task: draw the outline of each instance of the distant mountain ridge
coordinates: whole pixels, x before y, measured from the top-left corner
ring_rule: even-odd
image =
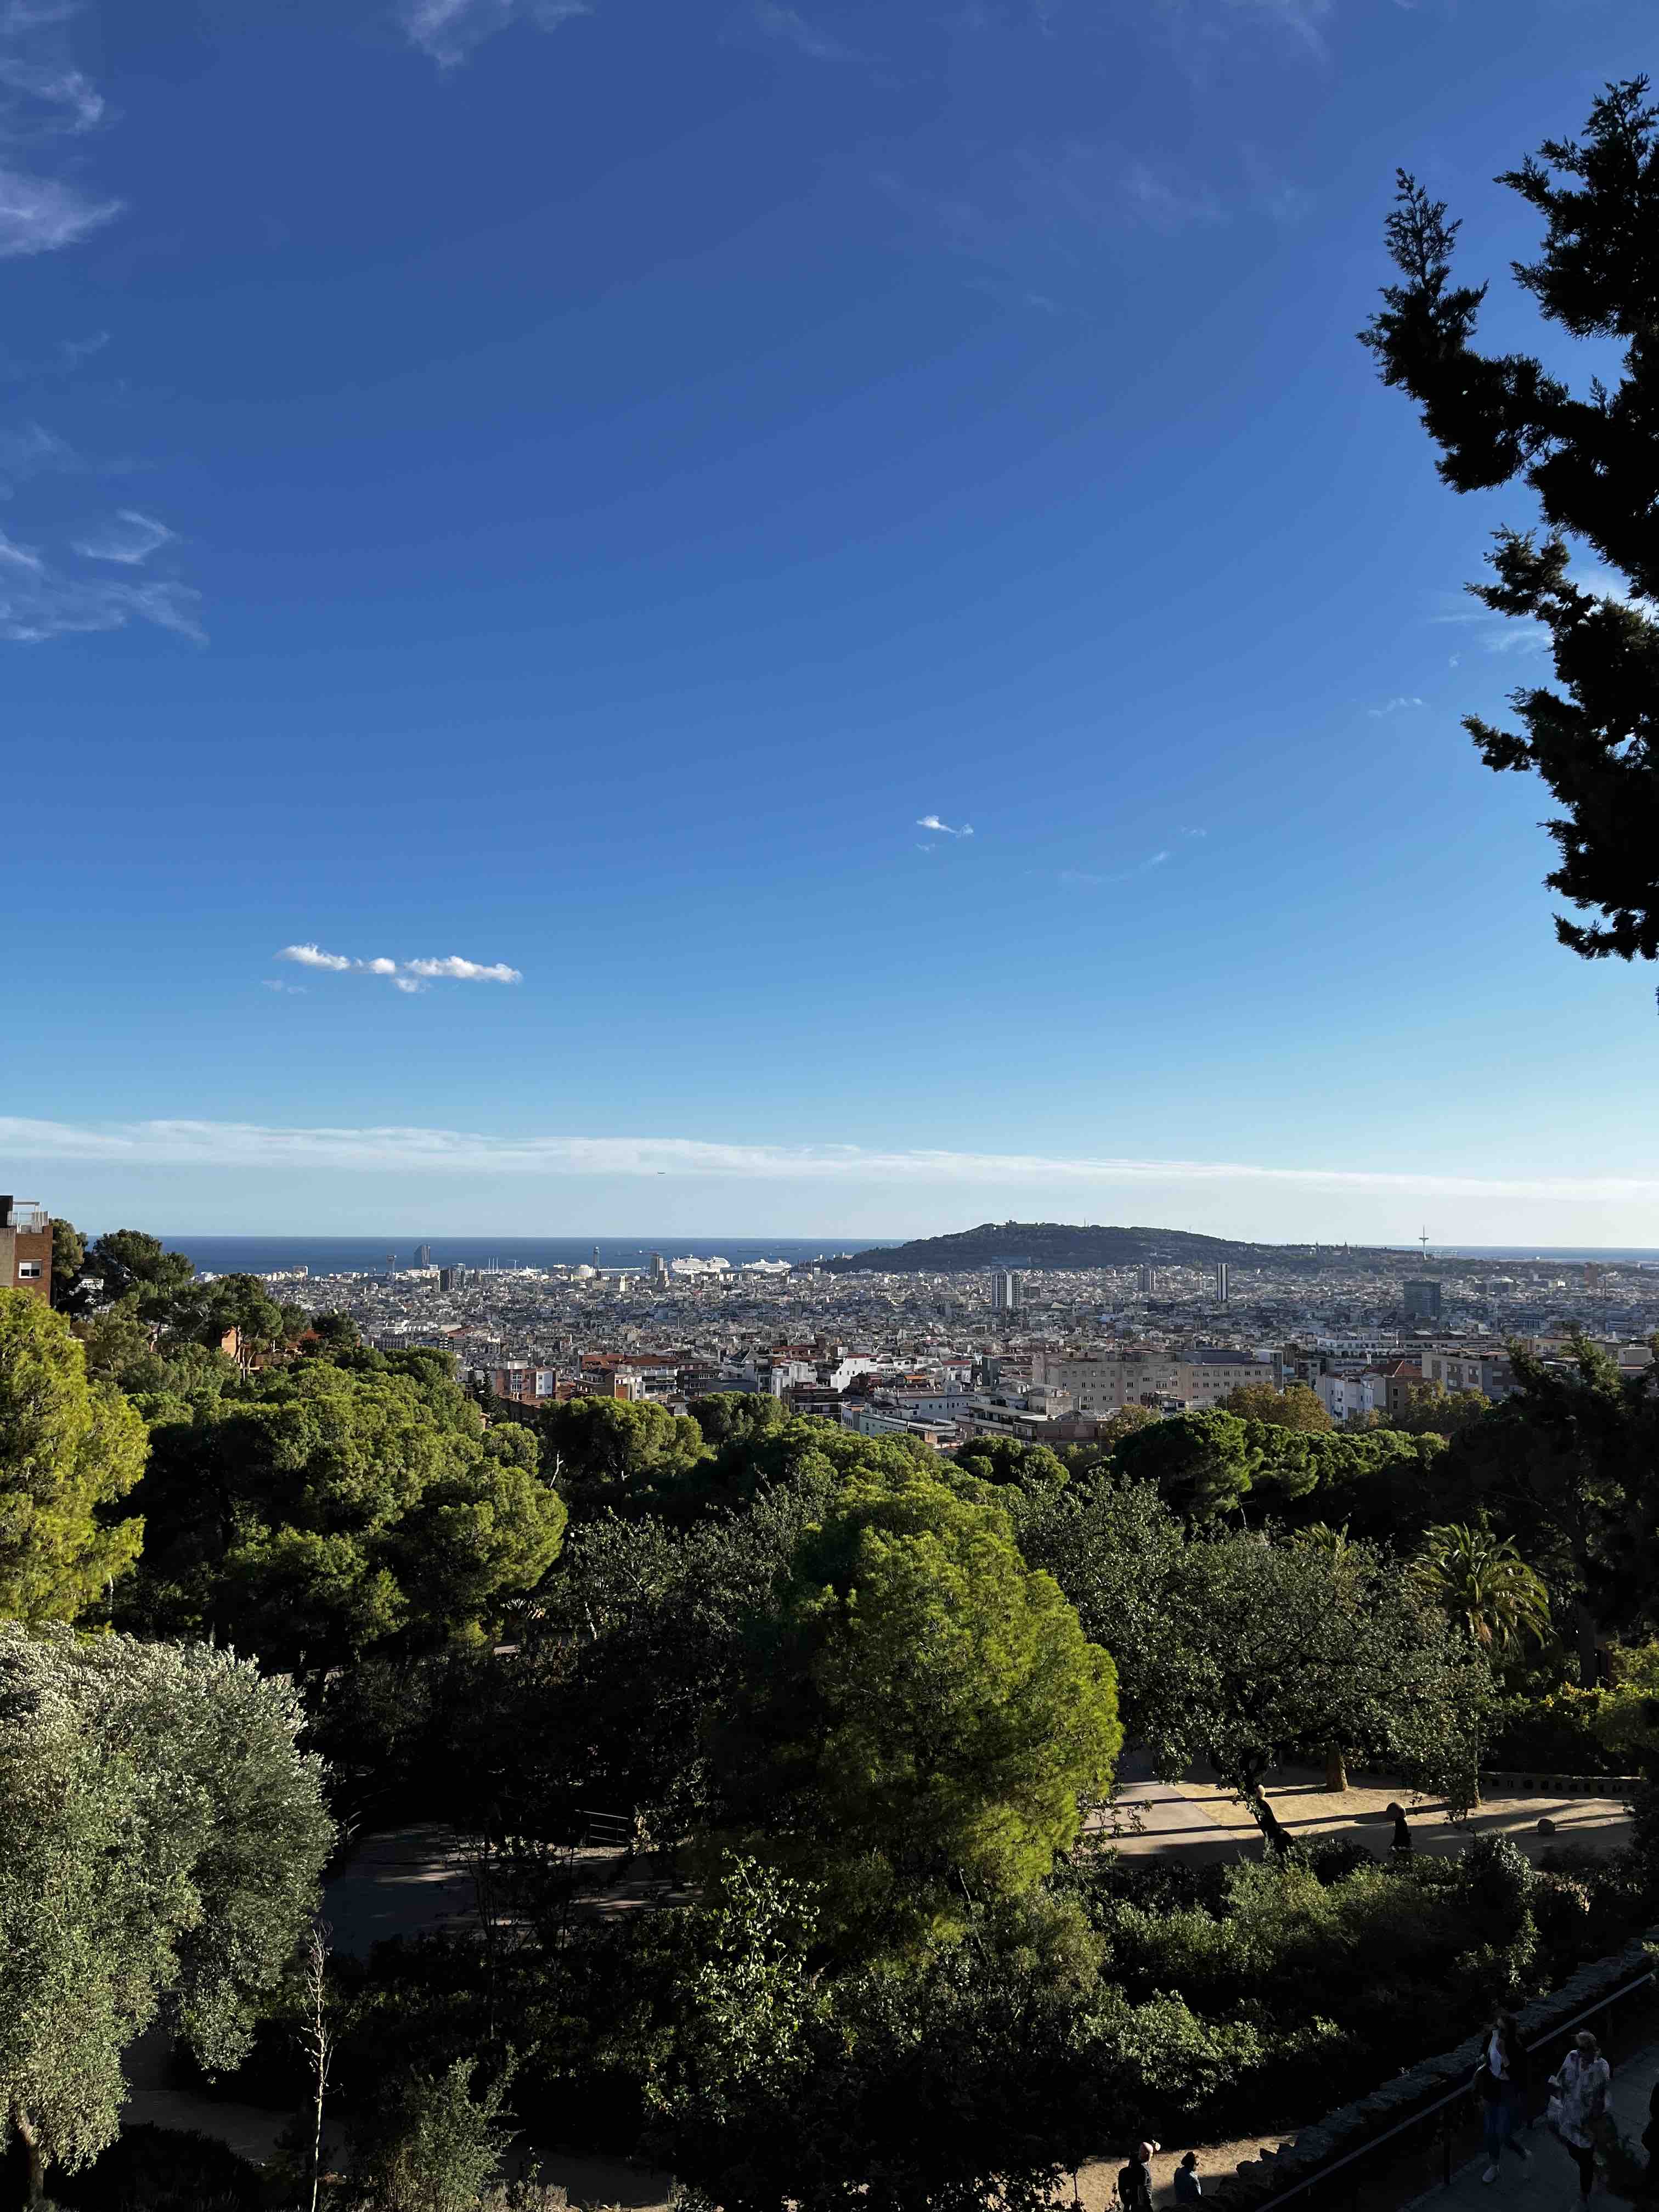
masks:
[[[1079,1269],[1146,1264],[1212,1266],[1219,1261],[1240,1265],[1268,1265],[1313,1272],[1338,1261],[1351,1269],[1401,1266],[1405,1255],[1382,1248],[1257,1243],[1154,1227],[1089,1225],[1008,1221],[828,1259],[821,1263],[830,1272],[952,1273],[1003,1267]]]

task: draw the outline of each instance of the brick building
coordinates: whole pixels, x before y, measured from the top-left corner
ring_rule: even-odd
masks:
[[[33,1200],[19,1200],[8,1194],[0,1195],[0,1287],[21,1289],[51,1304],[52,1231],[50,1215]]]

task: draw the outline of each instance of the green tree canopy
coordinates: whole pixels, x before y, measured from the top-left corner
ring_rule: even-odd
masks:
[[[1261,1455],[1245,1421],[1232,1413],[1214,1411],[1176,1415],[1130,1434],[1117,1448],[1114,1464],[1132,1480],[1153,1482],[1171,1509],[1193,1522],[1210,1521],[1236,1510],[1252,1486]]]
[[[74,1312],[78,1310],[78,1300],[86,1254],[86,1239],[69,1220],[54,1217],[52,1220],[52,1241],[51,1289],[51,1304],[57,1311]]]
[[[1012,1438],[982,1437],[970,1440],[954,1454],[956,1466],[962,1473],[997,1486],[1012,1486],[1023,1490],[1063,1485],[1068,1479],[1068,1469],[1057,1455],[1047,1446]]]
[[[63,1317],[26,1292],[0,1289],[0,1614],[30,1622],[74,1620],[100,1600],[108,1583],[129,1573],[140,1551],[143,1526],[137,1519],[106,1526],[101,1510],[130,1494],[143,1472],[147,1447],[144,1424],[132,1406],[110,1384],[87,1382],[84,1352]]]
[[[143,1319],[171,1324],[198,1310],[201,1299],[194,1266],[185,1255],[168,1252],[158,1238],[137,1231],[123,1230],[104,1233],[87,1249],[85,1276],[97,1279],[96,1304],[103,1304],[130,1297],[135,1298]]]
[[[1312,1434],[1330,1434],[1337,1425],[1316,1392],[1305,1383],[1291,1382],[1281,1392],[1267,1382],[1243,1384],[1229,1394],[1222,1402],[1223,1410],[1267,1425]]]
[[[689,1416],[675,1416],[660,1405],[591,1396],[540,1408],[535,1417],[547,1474],[579,1512],[636,1509],[656,1491],[672,1485],[708,1454],[699,1425]]]
[[[732,1824],[765,1856],[809,1872],[825,1887],[828,1914],[854,1944],[906,1942],[954,1921],[963,1892],[1013,1895],[1030,1887],[1077,1839],[1085,1809],[1107,1796],[1121,1737],[1112,1659],[1085,1639],[1075,1613],[1049,1575],[1029,1569],[1014,1546],[1006,1516],[917,1472],[897,1480],[853,1477],[824,1519],[799,1539],[787,1579],[754,1638],[749,1694],[738,1721],[715,1740]]]
[[[1287,1762],[1324,1762],[1333,1746],[1466,1804],[1474,1802],[1480,1723],[1492,1697],[1490,1670],[1474,1644],[1425,1604],[1377,1556],[1351,1544],[1277,1543],[1248,1534],[1188,1542],[1164,1586],[1164,1635],[1153,1667],[1139,1669],[1137,1710],[1161,1775],[1176,1780],[1197,1759],[1206,1759],[1252,1813],[1272,1844],[1285,1841],[1263,1793],[1265,1778]]]
[[[255,2014],[277,1980],[312,1911],[333,1828],[322,1810],[319,1764],[295,1748],[303,1715],[292,1690],[220,1650],[138,1644],[114,1637],[77,1641],[65,1630],[37,1639],[13,1623],[0,1627],[0,2116],[27,2152],[31,2201],[40,2196],[46,2166],[82,2166],[114,2138],[125,2093],[121,2054],[159,2013],[176,2027],[206,2067],[233,2066],[247,2052]]]
[[[1620,1633],[1650,1620],[1659,1570],[1659,1367],[1623,1374],[1607,1353],[1580,1338],[1571,1364],[1553,1365],[1513,1346],[1510,1353],[1517,1389],[1451,1441],[1440,1475],[1443,1504],[1468,1520],[1487,1512],[1498,1532],[1516,1536],[1573,1622],[1583,1686],[1595,1686],[1596,1635]]]
[[[190,1406],[166,1397],[153,1403],[152,1464],[137,1501],[149,1522],[145,1571],[124,1603],[131,1624],[175,1633],[206,1626],[273,1663],[308,1675],[349,1662],[390,1638],[422,1649],[479,1633],[511,1595],[534,1588],[556,1558],[567,1516],[563,1501],[538,1472],[534,1438],[509,1424],[485,1432],[478,1410],[455,1383],[442,1355],[354,1353],[272,1368]]]
[[[1521,730],[1502,730],[1472,714],[1464,724],[1492,769],[1537,771],[1562,811],[1546,824],[1561,854],[1547,886],[1601,919],[1586,925],[1556,917],[1559,939],[1583,957],[1659,957],[1659,623],[1648,610],[1659,593],[1659,513],[1651,489],[1659,460],[1659,357],[1653,346],[1652,240],[1659,220],[1659,116],[1643,76],[1608,87],[1591,108],[1583,141],[1551,141],[1499,179],[1545,219],[1540,258],[1513,267],[1516,280],[1554,331],[1550,351],[1559,360],[1565,337],[1588,342],[1596,369],[1616,348],[1622,374],[1610,389],[1597,373],[1581,398],[1535,355],[1480,353],[1473,343],[1486,290],[1450,283],[1457,223],[1403,170],[1386,242],[1404,281],[1384,289],[1383,307],[1361,337],[1377,356],[1383,380],[1419,400],[1443,481],[1464,493],[1523,478],[1538,499],[1548,534],[1499,530],[1490,583],[1470,588],[1496,614],[1539,622],[1551,639],[1557,688],[1524,685],[1510,695]],[[1609,589],[1574,576],[1569,541],[1576,539],[1613,573]]]

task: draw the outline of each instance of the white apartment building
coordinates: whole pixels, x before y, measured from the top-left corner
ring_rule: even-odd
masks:
[[[1171,1401],[1188,1409],[1211,1408],[1242,1385],[1274,1381],[1272,1363],[1244,1354],[1182,1358],[1170,1353],[1150,1352],[1090,1356],[1038,1353],[1034,1363],[1034,1379],[1068,1394],[1077,1411],[1100,1418],[1127,1406]]]
[[[1366,1372],[1346,1374],[1328,1371],[1316,1376],[1312,1385],[1334,1421],[1341,1425],[1358,1420],[1374,1411],[1382,1412],[1386,1399],[1386,1379],[1382,1375]]]

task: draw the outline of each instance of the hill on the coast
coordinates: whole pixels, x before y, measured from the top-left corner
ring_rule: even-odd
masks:
[[[1257,1243],[1156,1227],[1088,1225],[1009,1221],[837,1256],[820,1263],[833,1272],[942,1273],[967,1272],[999,1267],[1082,1269],[1145,1264],[1209,1267],[1219,1262],[1313,1271],[1337,1263],[1357,1271],[1373,1264],[1398,1269],[1401,1255],[1370,1248]]]

